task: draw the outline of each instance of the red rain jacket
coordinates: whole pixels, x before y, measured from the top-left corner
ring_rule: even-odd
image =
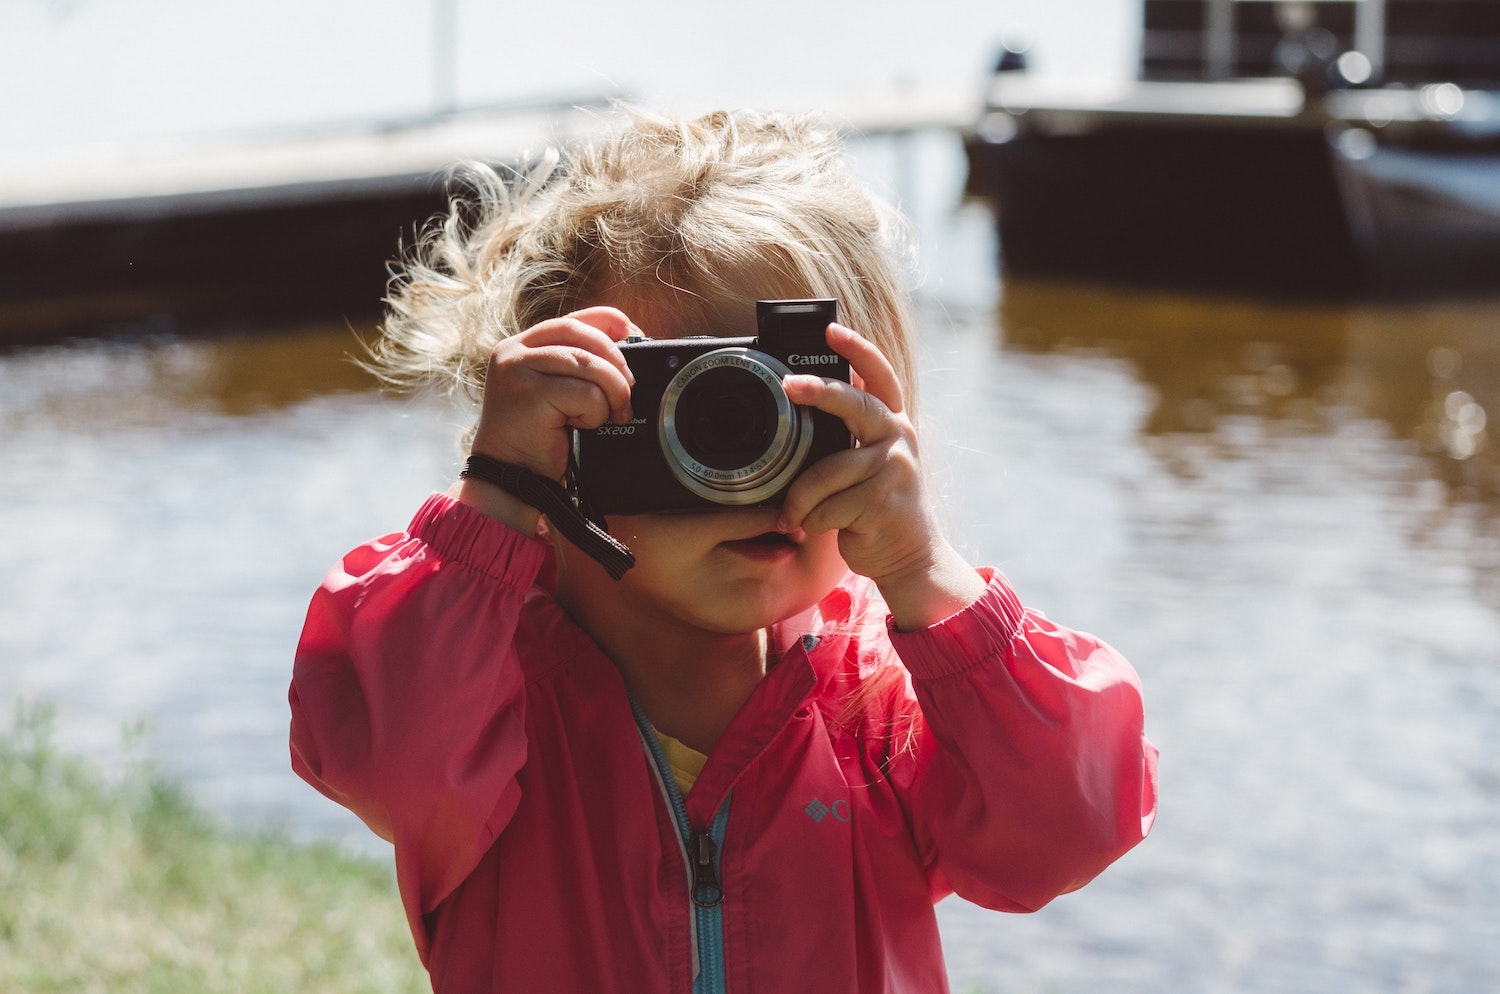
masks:
[[[998,573],[976,604],[931,629],[905,634],[892,630],[873,584],[852,575],[797,626],[782,625],[786,648],[718,743],[684,803],[659,773],[616,668],[536,581],[552,555],[548,546],[438,494],[424,504],[408,529],[356,548],[331,572],[312,602],[296,660],[290,696],[292,764],[298,773],[393,843],[399,886],[419,951],[438,992],[687,992],[708,987],[735,992],[931,992],[948,990],[933,903],[951,892],[991,909],[1026,912],[1084,884],[1144,837],[1155,811],[1156,751],[1145,738],[1138,681],[1129,664],[1108,646],[1026,611]],[[851,690],[897,656],[911,677],[853,720],[839,714]],[[717,905],[698,908],[690,897],[690,869],[710,834],[705,867]],[[673,800],[690,825],[674,822]]]

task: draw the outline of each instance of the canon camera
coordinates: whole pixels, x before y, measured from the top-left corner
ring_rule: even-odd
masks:
[[[750,338],[691,337],[661,340],[634,338],[619,343],[635,379],[631,400],[634,416],[629,424],[606,424],[596,429],[574,432],[574,480],[580,496],[599,514],[624,514],[778,504],[790,483],[812,462],[851,445],[851,434],[838,417],[790,402],[781,385],[789,373],[807,373],[850,381],[849,362],[827,347],[826,328],[838,318],[836,299],[758,301],[756,337]]]

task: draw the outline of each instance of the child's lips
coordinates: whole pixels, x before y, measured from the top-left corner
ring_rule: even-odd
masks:
[[[722,547],[741,556],[757,559],[773,559],[794,554],[798,546],[798,539],[790,534],[772,530],[742,539],[732,540],[722,543]]]

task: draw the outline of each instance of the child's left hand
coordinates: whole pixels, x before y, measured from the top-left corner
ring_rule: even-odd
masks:
[[[857,447],[825,457],[806,469],[786,494],[781,520],[782,528],[816,534],[837,529],[840,553],[851,570],[875,580],[900,630],[928,627],[968,606],[985,590],[984,580],[945,539],[926,489],[919,458],[917,433],[905,410],[903,390],[891,364],[875,345],[842,325],[831,324],[826,337],[830,347],[850,361],[855,383],[806,375],[785,377],[785,393],[794,403],[821,409],[842,419],[858,442]]]

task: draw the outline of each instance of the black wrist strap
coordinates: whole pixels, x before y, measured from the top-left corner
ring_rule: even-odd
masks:
[[[518,466],[475,453],[469,457],[461,476],[476,479],[494,485],[541,512],[564,537],[599,563],[616,581],[635,565],[635,558],[629,549],[609,534],[602,516],[587,512],[582,502],[576,500],[558,483]]]

